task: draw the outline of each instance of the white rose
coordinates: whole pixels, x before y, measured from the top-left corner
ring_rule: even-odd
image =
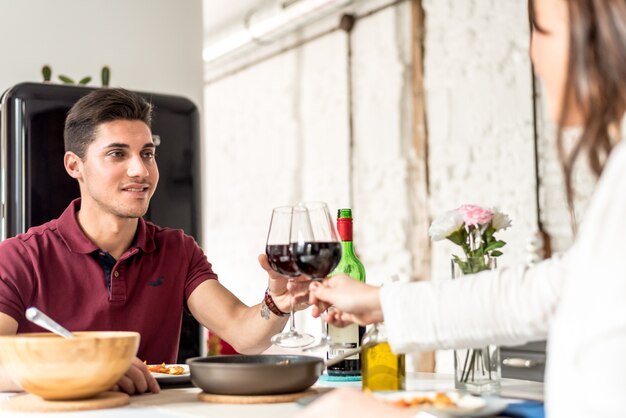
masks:
[[[509,216],[499,211],[498,209],[494,208],[492,211],[492,226],[496,231],[505,229],[511,226],[512,222]]]
[[[429,229],[429,235],[433,241],[443,240],[444,239],[457,230],[463,225],[463,218],[461,214],[456,211],[448,211],[436,218],[431,225]]]

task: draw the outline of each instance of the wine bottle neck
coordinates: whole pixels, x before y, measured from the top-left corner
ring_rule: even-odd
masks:
[[[343,241],[341,242],[342,250],[342,254],[346,254],[344,255],[349,256],[355,257],[355,255],[353,245],[353,241]]]

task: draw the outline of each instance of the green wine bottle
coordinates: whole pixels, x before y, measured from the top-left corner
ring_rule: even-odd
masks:
[[[353,246],[353,222],[351,209],[339,209],[337,219],[337,229],[341,239],[342,251],[342,256],[339,263],[331,275],[342,274],[346,274],[355,279],[365,283],[366,276],[365,269],[362,263],[355,254]],[[331,325],[328,326],[328,335],[332,338],[333,344],[341,344],[328,350],[327,357],[329,359],[342,354],[345,350],[358,347],[366,328],[354,324],[342,328],[335,327]],[[359,376],[361,373],[361,364],[360,355],[356,355],[349,357],[336,365],[328,367],[328,374],[331,376]]]

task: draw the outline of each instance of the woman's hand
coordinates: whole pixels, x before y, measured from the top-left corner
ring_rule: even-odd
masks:
[[[130,367],[123,377],[119,380],[114,388],[116,390],[124,392],[130,395],[137,394],[141,394],[147,391],[154,393],[158,393],[160,390],[159,384],[149,371],[147,367],[139,358],[135,357]]]
[[[293,296],[294,310],[303,310],[309,306],[309,300],[308,287],[311,280],[304,276],[299,276],[292,278],[278,273],[272,269],[265,254],[261,254],[258,258],[259,263],[263,269],[268,273],[268,287],[273,300],[277,307],[283,312],[290,312],[292,300]]]
[[[347,388],[340,388],[332,391],[314,402],[301,413],[296,418],[343,418],[348,416],[352,417],[367,418],[406,418],[415,416],[415,411],[408,408],[404,409],[392,406],[376,399],[370,394]]]
[[[329,306],[333,306],[326,316],[326,321],[330,324],[337,326],[344,326],[350,323],[356,323],[363,325],[379,322],[384,320],[379,298],[380,289],[357,281],[345,274],[341,274],[324,280],[320,282],[312,282],[309,287],[309,302],[314,305],[313,312],[313,317],[319,317]]]

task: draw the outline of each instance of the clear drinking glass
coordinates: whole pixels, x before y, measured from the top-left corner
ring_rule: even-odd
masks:
[[[341,244],[327,205],[323,202],[304,202],[295,207],[292,224],[292,252],[299,272],[315,280],[322,280],[335,269],[341,258]],[[320,318],[322,330],[320,342],[314,346],[319,347],[327,345],[332,345],[332,341],[327,332],[327,325],[321,316]],[[297,210],[300,208],[305,210]]]
[[[497,345],[490,344],[485,346],[466,349],[454,349],[455,388],[475,394],[491,393],[499,390],[501,383],[500,351]],[[460,280],[465,274],[474,274],[481,271],[496,269],[496,259],[485,256],[466,259],[451,259],[452,277]]]
[[[295,212],[303,210],[288,206],[278,207],[273,209],[266,244],[266,254],[271,267],[275,271],[281,274],[288,276],[291,282],[300,274],[294,260],[292,253],[291,239],[292,221]],[[276,345],[287,348],[303,347],[311,344],[315,339],[312,335],[298,332],[295,327],[293,298],[292,297],[290,314],[291,312],[289,330],[272,336],[271,342]]]

